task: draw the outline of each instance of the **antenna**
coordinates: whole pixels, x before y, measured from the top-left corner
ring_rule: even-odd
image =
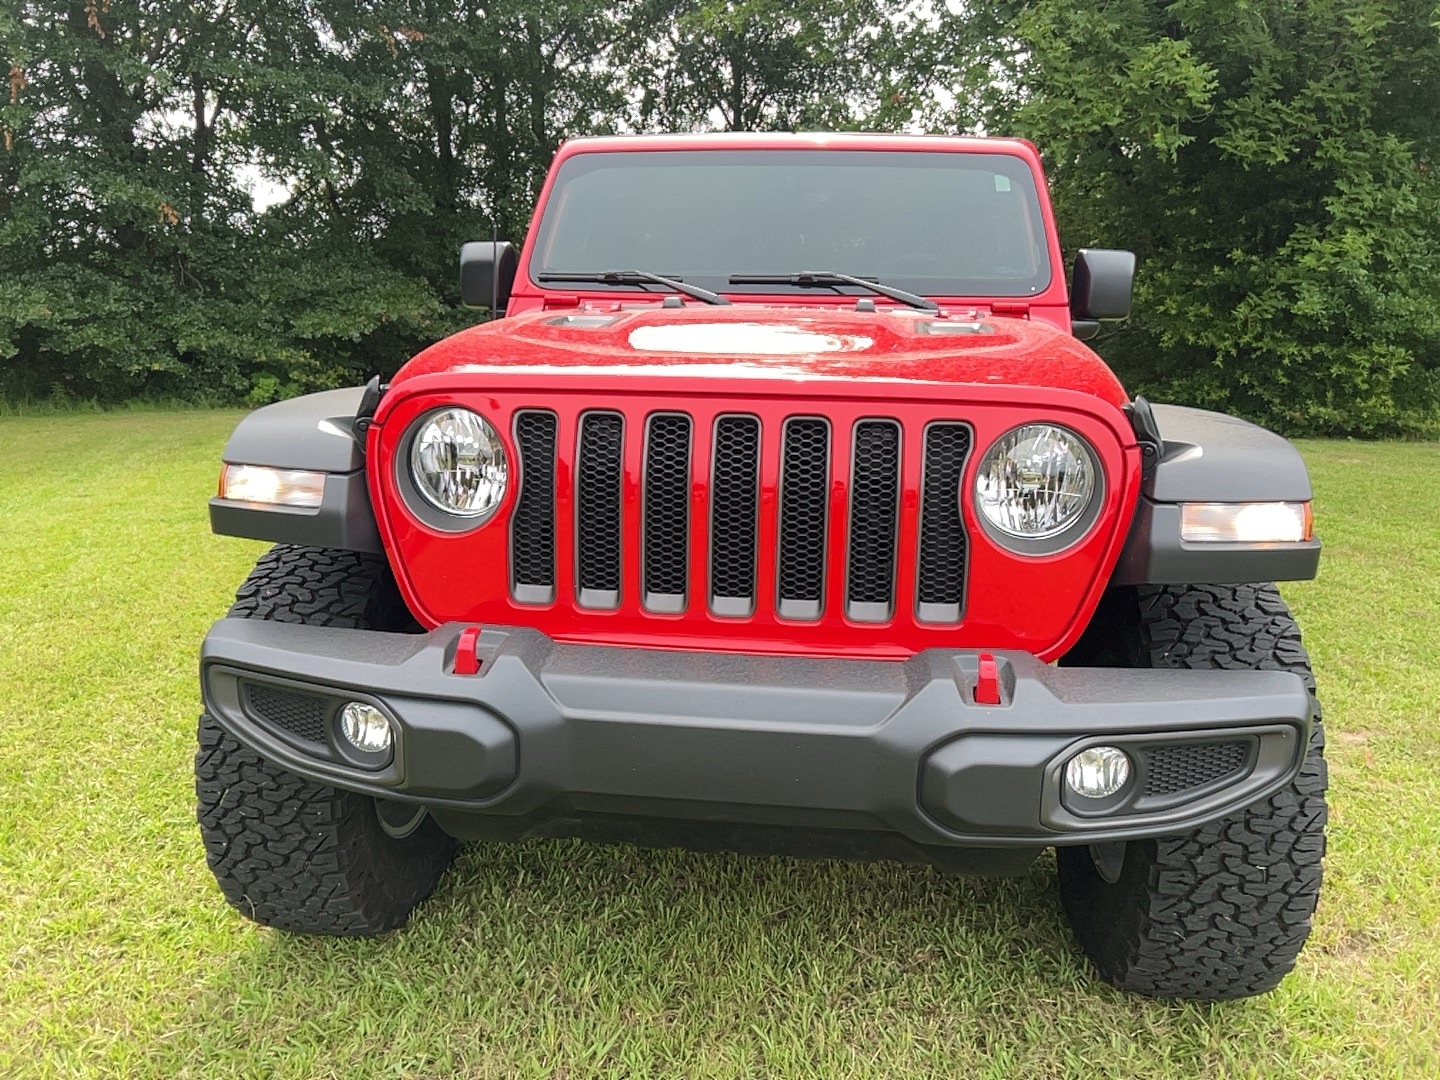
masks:
[[[498,220],[492,213],[492,271],[491,275],[492,289],[492,303],[490,307],[490,318],[497,318],[499,262],[498,251]]]

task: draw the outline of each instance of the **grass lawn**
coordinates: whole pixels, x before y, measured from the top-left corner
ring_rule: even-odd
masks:
[[[373,941],[300,940],[252,926],[225,906],[206,868],[192,814],[196,647],[262,546],[209,534],[205,510],[233,412],[0,418],[0,1018],[0,1075],[247,1076],[824,1076],[1192,1076],[1440,1076],[1440,538],[1434,494],[1440,446],[1309,442],[1319,529],[1328,546],[1319,582],[1285,586],[1316,663],[1329,726],[1333,813],[1326,887],[1315,933],[1297,971],[1271,996],[1218,1007],[1170,1006],[1121,995],[1095,982],[1062,924],[1049,857],[1017,881],[947,880],[924,868],[813,863],[537,842],[513,847],[470,846],[408,930]]]

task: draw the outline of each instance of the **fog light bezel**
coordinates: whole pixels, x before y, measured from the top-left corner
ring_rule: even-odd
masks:
[[[1134,785],[1138,772],[1137,763],[1123,747],[1107,743],[1101,743],[1083,747],[1066,758],[1060,773],[1067,795],[1082,800],[1081,806],[1100,807],[1124,794]],[[1098,753],[1118,756],[1124,771],[1119,783],[1112,789],[1101,794],[1091,794],[1081,790],[1072,778],[1071,771],[1083,756]]]
[[[331,743],[336,754],[347,763],[369,769],[380,769],[394,760],[399,733],[398,726],[393,715],[376,701],[355,697],[344,701],[334,709],[331,720]],[[384,719],[389,736],[387,744],[383,749],[372,751],[366,750],[353,741],[346,730],[344,715],[352,706],[370,710]]]

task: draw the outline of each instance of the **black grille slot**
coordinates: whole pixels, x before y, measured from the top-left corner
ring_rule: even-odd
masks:
[[[520,459],[520,485],[511,527],[512,592],[516,599],[523,602],[550,603],[555,597],[555,493],[554,488],[557,418],[552,412],[527,410],[515,414],[515,437]]]
[[[900,472],[900,431],[895,421],[868,420],[857,423],[854,433],[850,509],[847,590],[847,615],[862,621],[888,621],[893,611]]]
[[[827,421],[814,418],[792,418],[785,423],[782,451],[778,551],[778,588],[779,614],[784,617],[814,619],[821,615],[825,575],[827,510],[829,478],[830,433]]]
[[[582,606],[600,608],[618,607],[621,569],[621,529],[624,423],[619,413],[593,412],[584,415],[581,420],[577,468],[577,548],[576,552],[578,599]]]
[[[757,418],[750,416],[724,416],[716,422],[713,458],[710,539],[711,551],[710,568],[711,608],[717,615],[748,616],[754,609],[759,483],[760,424]]]
[[[1249,745],[1242,741],[1217,742],[1155,747],[1144,750],[1147,780],[1144,793],[1145,797],[1162,797],[1201,787],[1241,770],[1249,758]]]
[[[955,423],[935,423],[926,428],[917,573],[917,618],[924,622],[959,622],[964,600],[967,550],[967,538],[959,506],[960,485],[971,444],[971,435],[967,426]]]
[[[651,611],[677,613],[685,610],[688,570],[691,435],[691,419],[686,415],[658,414],[649,418],[645,451],[643,513],[643,567],[645,606]]]
[[[328,704],[325,698],[254,683],[246,683],[246,698],[249,711],[265,723],[283,730],[303,741],[322,744],[326,741],[325,733]]]

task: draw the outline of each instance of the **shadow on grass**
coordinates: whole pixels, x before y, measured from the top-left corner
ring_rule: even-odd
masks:
[[[1104,1046],[1121,1028],[1206,1025],[1207,1010],[1139,1002],[1096,984],[1062,922],[1049,856],[1017,879],[946,878],[926,867],[816,862],[536,841],[518,845],[470,845],[407,929],[370,940],[301,938],[256,929],[249,948],[233,954],[161,1052],[168,1071],[216,1074],[215,1063],[277,1075],[386,1074],[441,1075],[882,1075],[951,1073],[957,1060],[1059,1076],[1075,1043]]]

